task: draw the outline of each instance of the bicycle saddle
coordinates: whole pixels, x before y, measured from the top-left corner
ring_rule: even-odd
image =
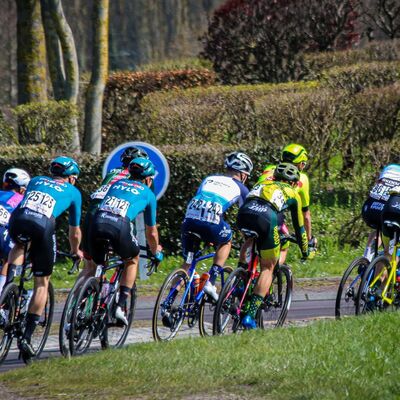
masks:
[[[400,230],[400,223],[396,222],[397,221],[386,220],[382,223],[385,223],[383,224],[389,228],[393,228],[399,230]]]
[[[27,243],[31,241],[31,237],[27,235],[23,235],[21,234],[17,236],[17,240],[22,243]]]
[[[245,237],[246,239],[253,238],[258,238],[258,233],[252,230],[247,229],[243,228],[244,229],[240,229],[240,230]]]

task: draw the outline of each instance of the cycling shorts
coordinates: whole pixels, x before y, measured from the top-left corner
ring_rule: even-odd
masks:
[[[364,221],[370,228],[375,229],[379,227],[381,223],[381,219],[382,211],[385,205],[385,201],[379,201],[369,197],[363,205],[362,210],[362,217]]]
[[[225,221],[221,219],[219,224],[215,224],[190,218],[186,218],[183,223],[181,228],[182,238],[182,242],[183,254],[185,258],[189,251],[194,251],[194,244],[190,238],[185,233],[190,231],[194,232],[200,235],[202,240],[206,243],[211,243],[216,246],[229,242],[232,238],[232,231],[230,225]]]
[[[393,238],[394,234],[394,229],[386,226],[383,222],[387,220],[396,222],[400,224],[400,195],[391,195],[387,201],[382,212],[382,232],[385,245],[387,245],[389,240]]]
[[[7,260],[8,255],[10,251],[13,246],[13,242],[11,240],[7,226],[0,226],[0,259]]]
[[[88,211],[86,213],[83,224],[82,233],[82,238],[81,247],[85,258],[90,260],[91,256],[89,246],[89,239],[91,235],[91,230],[92,222],[94,218],[94,216],[97,210],[97,208],[93,208],[89,207]]]
[[[278,229],[278,215],[269,203],[261,199],[252,198],[247,200],[243,206],[239,210],[237,218],[237,225],[239,229],[248,229],[258,233],[257,246],[260,252],[261,258],[266,259],[279,258],[280,252],[280,239]]]
[[[31,243],[30,248],[30,256],[32,263],[32,271],[34,275],[38,277],[43,276],[48,276],[52,275],[56,254],[55,219],[46,217],[46,216],[26,208],[17,208],[11,215],[9,223],[9,233],[12,240],[16,243],[22,243],[19,237],[29,238]]]
[[[106,254],[108,249],[104,242],[109,241],[112,248],[121,258],[125,260],[134,258],[139,254],[140,248],[138,242],[133,233],[133,226],[130,221],[129,218],[120,216],[104,211],[97,211],[93,219],[91,227],[91,233],[89,239],[89,252],[95,262],[98,264],[104,263]]]

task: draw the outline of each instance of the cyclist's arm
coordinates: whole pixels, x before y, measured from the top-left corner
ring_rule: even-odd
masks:
[[[311,240],[312,238],[312,231],[311,214],[309,208],[307,211],[303,211],[304,224],[307,235],[308,240]]]
[[[161,247],[159,244],[159,239],[158,230],[156,224],[156,209],[157,207],[155,195],[149,190],[149,202],[147,206],[144,211],[145,231],[147,242],[149,246],[151,252],[155,255],[159,251],[161,251]]]
[[[307,175],[301,172],[300,177],[298,192],[300,197],[303,216],[304,220],[304,224],[307,235],[308,240],[311,240],[312,236],[312,232],[311,213],[309,208],[310,204],[310,197],[309,180]]]
[[[82,234],[80,228],[81,209],[82,201],[81,193],[74,187],[73,187],[71,204],[69,208],[69,240],[72,254],[81,255],[81,251],[79,250],[79,246],[82,238]]]
[[[302,212],[301,207],[301,201],[299,195],[293,190],[293,196],[288,199],[288,205],[291,212],[292,220],[298,244],[302,253],[303,258],[308,256],[308,241],[307,236],[304,225],[304,221]]]
[[[80,255],[80,253],[79,246],[81,242],[82,236],[81,230],[79,226],[69,226],[69,241],[72,255],[73,254]]]

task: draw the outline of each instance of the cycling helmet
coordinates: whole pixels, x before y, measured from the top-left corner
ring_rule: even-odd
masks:
[[[30,177],[29,175],[25,170],[17,168],[12,168],[8,170],[4,174],[3,178],[3,182],[7,188],[14,189],[14,188],[27,187],[31,178]]]
[[[226,168],[236,170],[246,174],[246,175],[250,175],[253,169],[253,164],[251,160],[245,153],[239,152],[232,152],[226,156],[224,164]]]
[[[300,173],[297,167],[292,164],[288,163],[280,163],[276,168],[274,172],[274,176],[275,180],[280,181],[295,182],[299,181],[300,177]]]
[[[148,159],[149,157],[146,151],[142,149],[137,147],[132,146],[127,148],[126,148],[120,157],[120,160],[124,168],[127,168],[132,160],[136,158],[141,158]]]
[[[59,156],[52,160],[50,167],[50,171],[53,176],[63,177],[67,177],[73,175],[79,176],[80,172],[79,166],[75,160],[69,157],[63,156]]]
[[[141,157],[140,157],[133,159],[129,164],[129,165],[128,169],[132,179],[143,179],[147,177],[153,177],[155,174],[155,169],[153,163],[148,159]]]
[[[281,159],[282,162],[287,162],[296,164],[301,162],[305,162],[308,160],[308,156],[307,152],[304,147],[298,144],[290,144],[285,147],[284,148],[282,152]]]

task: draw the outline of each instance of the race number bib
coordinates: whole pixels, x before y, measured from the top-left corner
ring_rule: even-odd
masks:
[[[0,225],[2,225],[4,226],[8,224],[10,217],[11,214],[9,212],[6,208],[1,205],[0,206]]]
[[[54,209],[56,202],[54,198],[50,195],[46,193],[38,191],[33,191],[28,193],[22,205],[22,208],[26,208],[44,215],[49,218],[51,218],[53,214]]]
[[[280,190],[275,190],[272,195],[270,202],[275,205],[278,211],[281,211],[283,208],[285,204],[285,199],[282,191]]]
[[[371,197],[377,200],[382,200],[387,201],[389,197],[389,192],[391,188],[385,184],[379,183],[375,185],[370,192],[370,197]]]
[[[114,214],[119,215],[123,217],[125,217],[130,205],[131,204],[127,201],[123,199],[112,196],[108,196],[103,202],[100,208],[100,210],[110,212]]]
[[[219,224],[220,220],[220,217],[222,213],[222,205],[216,202],[208,201],[201,199],[193,198],[189,204],[186,215],[187,218],[197,219],[203,221],[216,224]]]
[[[104,198],[108,191],[110,187],[110,185],[103,185],[90,195],[91,199],[95,199],[100,200],[104,199]]]

